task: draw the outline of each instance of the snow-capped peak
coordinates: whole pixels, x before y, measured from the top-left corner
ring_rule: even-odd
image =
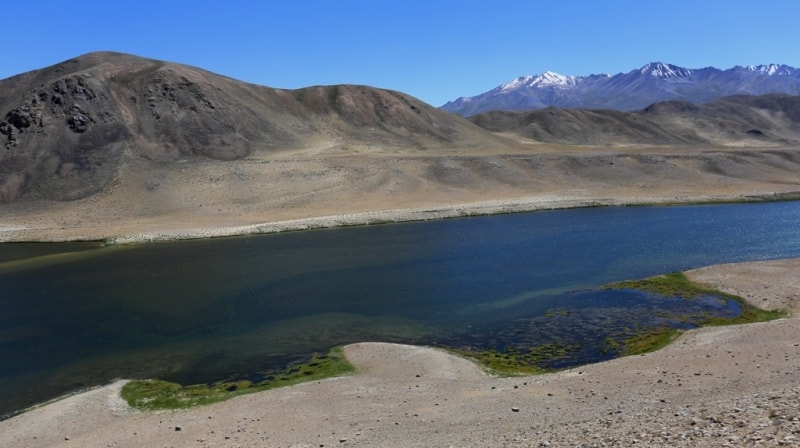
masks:
[[[501,91],[507,91],[526,86],[533,78],[533,76],[521,76],[500,86],[499,89]]]
[[[746,67],[748,71],[761,73],[770,76],[774,75],[785,76],[791,75],[793,72],[791,68],[783,65],[771,64],[766,65],[749,65]]]
[[[547,71],[540,75],[533,81],[532,85],[543,86],[564,86],[575,85],[576,77],[572,76],[568,76],[562,75],[551,71]]]
[[[796,80],[800,80],[800,68],[779,64],[739,66],[724,70],[709,66],[695,69],[690,69],[660,62],[652,62],[631,71],[618,73],[614,75],[596,74],[585,76],[566,76],[550,71],[531,76],[521,76],[481,94],[442,106],[444,110],[470,116],[491,110],[532,110],[547,107],[630,110],[641,109],[655,102],[675,100],[694,102],[704,102],[726,96],[743,94],[758,95],[773,93],[800,95],[800,87]]]
[[[522,76],[500,86],[499,91],[504,92],[518,88],[537,87],[568,87],[576,84],[577,77],[573,76],[565,76],[551,71],[547,71],[539,75],[533,76]]]
[[[648,74],[653,77],[669,80],[679,80],[691,76],[692,72],[691,70],[669,64],[665,64],[660,62],[653,62],[655,63],[650,63],[644,66],[640,69],[640,73],[644,75]]]

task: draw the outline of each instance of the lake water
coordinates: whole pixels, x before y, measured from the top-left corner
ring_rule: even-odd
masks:
[[[89,243],[0,245],[0,415],[74,390],[119,378],[157,377],[189,384],[245,376],[282,366],[313,351],[356,341],[392,341],[430,344],[459,340],[472,344],[492,342],[502,330],[538,334],[525,329],[552,310],[609,308],[609,312],[645,320],[661,305],[646,303],[646,297],[591,291],[602,284],[713,264],[800,256],[800,202],[695,206],[594,208],[309,231],[258,236],[109,247]],[[551,320],[550,326],[536,324],[543,337],[569,337],[568,322]],[[639,305],[640,313],[624,312]]]

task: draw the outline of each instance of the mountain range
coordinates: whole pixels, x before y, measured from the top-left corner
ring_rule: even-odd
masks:
[[[779,93],[793,95],[800,95],[800,70],[786,65],[774,64],[742,67],[738,66],[725,70],[709,67],[698,69],[690,69],[655,61],[629,72],[614,75],[596,74],[585,76],[566,76],[549,71],[535,76],[522,76],[476,96],[459,98],[442,105],[441,109],[465,116],[470,116],[493,110],[534,110],[552,106],[560,108],[609,109],[628,111],[642,109],[654,103],[673,100],[694,103],[702,103],[733,95],[759,95]]]
[[[783,147],[800,145],[800,96],[779,95],[730,97],[699,105],[683,101],[656,102],[637,112],[553,108],[523,112],[491,111],[466,118],[441,110],[401,92],[356,85],[316,86],[293,90],[277,89],[246,83],[185,65],[117,53],[103,52],[84,55],[52,66],[0,80],[0,203],[22,200],[74,200],[109,191],[121,181],[135,179],[147,191],[153,191],[161,181],[151,173],[161,170],[182,172],[187,166],[231,167],[221,162],[244,161],[249,168],[269,160],[316,160],[320,157],[424,155],[439,163],[443,154],[520,153],[544,143],[614,147],[633,144],[720,147]],[[712,95],[687,79],[721,80],[723,76],[713,69],[691,71],[671,66],[653,65],[629,75],[570,78],[550,73],[530,79],[521,78],[500,89],[509,94],[545,88],[564,93],[598,81],[647,91],[647,86],[667,85]],[[747,85],[763,87],[778,79],[787,86],[797,71],[785,66],[741,68],[735,72],[749,74]],[[445,171],[433,166],[423,169],[435,178]],[[736,86],[743,88],[743,74]]]

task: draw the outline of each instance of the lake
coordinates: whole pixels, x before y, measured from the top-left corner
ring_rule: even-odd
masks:
[[[104,383],[115,378],[161,378],[186,384],[257,375],[333,346],[358,341],[390,341],[423,344],[445,343],[501,344],[507,331],[539,337],[530,324],[555,310],[574,309],[574,315],[597,315],[595,309],[608,308],[606,315],[643,321],[667,304],[631,292],[613,295],[593,289],[608,283],[713,264],[800,256],[800,202],[688,206],[590,208],[306,231],[255,236],[104,247],[96,243],[8,243],[0,245],[0,415],[74,390]],[[568,321],[537,325],[543,337],[570,338]]]

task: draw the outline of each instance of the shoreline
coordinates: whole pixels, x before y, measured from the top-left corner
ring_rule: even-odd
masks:
[[[437,206],[378,210],[309,217],[230,226],[217,226],[145,231],[85,239],[56,236],[62,229],[39,228],[18,226],[0,226],[0,242],[100,242],[110,245],[118,245],[254,235],[355,226],[418,222],[435,220],[535,212],[541,211],[602,207],[653,206],[681,206],[738,203],[778,202],[800,200],[800,191],[772,192],[754,194],[683,196],[660,196],[617,198],[572,198],[562,195],[540,196],[523,198],[480,201]],[[27,238],[24,234],[32,232],[51,236]]]
[[[27,447],[115,446],[119,447],[166,446],[365,446],[421,447],[426,446],[630,446],[738,446],[742,444],[796,445],[795,434],[800,433],[800,389],[794,380],[800,372],[796,360],[800,350],[800,277],[800,258],[716,265],[685,272],[692,280],[740,296],[759,307],[788,309],[788,317],[763,323],[693,329],[686,332],[668,346],[657,351],[540,375],[502,378],[489,375],[476,364],[438,349],[383,343],[357,343],[345,347],[347,358],[359,369],[357,374],[241,396],[221,403],[179,411],[143,412],[130,409],[118,395],[123,381],[66,396],[0,422],[0,445]]]
[[[800,183],[797,178],[800,150],[793,148],[766,151],[758,149],[724,150],[717,148],[582,148],[578,153],[566,148],[508,153],[490,149],[408,154],[401,151],[363,154],[261,154],[242,160],[214,163],[199,159],[171,166],[134,158],[98,193],[72,201],[36,200],[0,204],[0,242],[64,241],[103,241],[115,244],[240,235],[343,226],[412,221],[581,207],[685,204],[766,201],[800,199]]]

